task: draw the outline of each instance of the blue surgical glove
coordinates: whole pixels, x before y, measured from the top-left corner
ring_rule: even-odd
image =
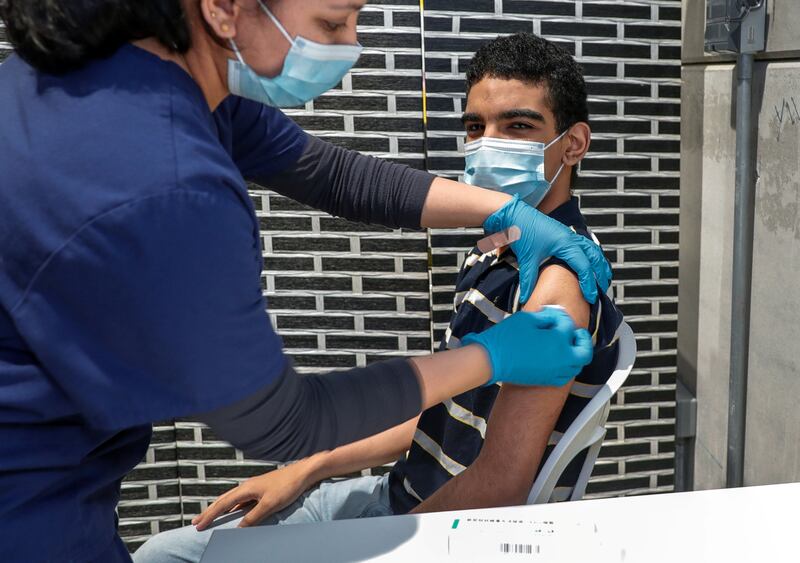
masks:
[[[570,317],[561,308],[547,307],[538,312],[518,312],[483,332],[469,334],[462,338],[462,345],[477,343],[484,347],[488,353],[492,369],[492,376],[488,384],[503,382],[522,385],[551,386],[563,386],[581,371],[582,367],[592,361],[593,347],[591,337],[586,329],[576,329]]]
[[[495,233],[515,225],[521,229],[521,238],[510,245],[517,257],[520,269],[520,303],[527,302],[537,281],[540,265],[551,256],[565,261],[577,275],[583,295],[590,304],[597,300],[597,285],[605,292],[608,288],[612,276],[610,267],[599,246],[584,237],[577,234],[561,223],[540,212],[522,201],[515,195],[513,199],[487,218],[483,226],[488,233]]]

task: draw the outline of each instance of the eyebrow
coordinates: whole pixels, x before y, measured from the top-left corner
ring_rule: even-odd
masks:
[[[542,114],[534,110],[521,108],[522,109],[514,109],[502,112],[499,116],[500,119],[528,118],[545,124],[545,119]]]
[[[547,122],[546,121],[543,115],[535,110],[520,108],[505,111],[499,114],[499,119],[511,119],[524,117],[543,123]],[[481,121],[481,117],[475,113],[464,113],[461,117],[461,122],[463,123]]]

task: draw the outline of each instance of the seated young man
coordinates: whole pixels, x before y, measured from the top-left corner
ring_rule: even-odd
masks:
[[[590,306],[583,299],[576,276],[558,260],[544,263],[531,298],[521,308],[533,311],[552,304],[565,308],[577,325],[588,328],[594,340],[594,357],[572,383],[560,388],[493,385],[472,390],[425,411],[419,418],[367,439],[320,454],[251,479],[220,497],[188,527],[166,532],[151,539],[133,557],[138,562],[199,560],[213,528],[296,523],[418,512],[524,504],[538,470],[555,443],[613,371],[617,357],[616,332],[622,318],[610,298],[603,294]],[[588,151],[590,140],[586,91],[579,67],[569,54],[556,45],[529,33],[495,39],[480,48],[467,69],[467,105],[463,118],[468,143],[465,176],[472,183],[514,193],[582,235],[591,238],[570,186],[574,169]],[[518,309],[519,277],[515,256],[507,247],[483,254],[475,248],[467,257],[458,276],[454,312],[441,348],[456,348],[467,334],[481,332]],[[389,474],[317,483],[399,459]],[[580,463],[574,463],[564,475],[556,492],[566,497],[577,478]],[[213,519],[255,501],[249,511],[236,511],[212,523]]]

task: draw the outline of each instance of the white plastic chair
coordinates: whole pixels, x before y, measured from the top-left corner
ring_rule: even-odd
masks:
[[[528,496],[527,504],[538,504],[557,501],[553,496],[557,482],[570,462],[583,451],[589,448],[576,483],[568,500],[581,500],[606,433],[605,425],[610,409],[610,402],[612,398],[628,377],[635,361],[636,351],[635,337],[629,325],[623,321],[617,332],[619,344],[618,359],[615,370],[604,386],[596,394],[569,427],[551,453],[536,479]]]

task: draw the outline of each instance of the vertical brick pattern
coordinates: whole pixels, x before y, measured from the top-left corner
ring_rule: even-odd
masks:
[[[590,153],[582,165],[579,180],[574,187],[588,221],[614,263],[617,299],[636,335],[639,352],[636,368],[612,407],[608,435],[587,490],[587,497],[622,495],[671,490],[673,473],[675,352],[677,312],[680,2],[676,0],[598,2],[592,1],[477,0],[467,3],[450,0],[428,0],[425,4],[426,83],[428,95],[428,162],[432,171],[457,179],[463,170],[463,129],[458,119],[464,108],[464,70],[477,46],[496,35],[529,30],[558,43],[570,51],[583,66],[589,93],[593,138]],[[432,331],[437,342],[446,328],[452,307],[453,284],[465,251],[474,244],[480,230],[432,230]]]
[[[182,525],[182,501],[180,475],[177,456],[176,424],[172,421],[154,425],[151,443],[144,459],[122,482],[121,499],[118,508],[120,533],[123,537],[132,539],[134,547],[154,533],[174,528]]]
[[[463,69],[477,46],[494,36],[527,29],[564,44],[584,66],[591,100],[593,143],[576,188],[586,215],[614,263],[618,300],[636,334],[639,351],[637,367],[612,408],[609,432],[586,496],[605,496],[671,490],[672,481],[677,290],[680,0],[617,1],[507,0],[427,0],[425,34],[428,121],[426,145],[422,114],[420,9],[416,0],[372,0],[360,18],[360,40],[366,49],[357,66],[335,90],[301,108],[286,111],[306,130],[336,144],[455,178],[463,169],[460,117],[464,103]],[[389,356],[425,353],[438,341],[449,317],[454,279],[461,260],[480,232],[476,230],[437,230],[426,233],[359,225],[308,209],[261,186],[251,186],[251,194],[261,223],[265,265],[262,281],[272,320],[300,372],[359,366]],[[201,424],[179,419],[156,425],[152,445],[142,463],[125,479],[119,508],[121,533],[133,550],[153,533],[181,525],[235,483],[276,466],[246,459]],[[0,26],[0,61],[10,52]]]

